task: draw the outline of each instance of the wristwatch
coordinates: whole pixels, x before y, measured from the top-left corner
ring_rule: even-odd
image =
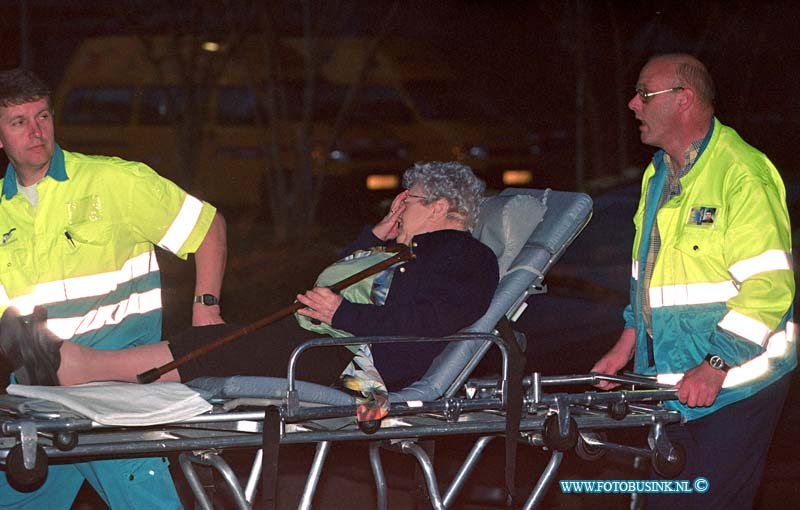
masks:
[[[711,367],[718,370],[722,370],[723,372],[727,372],[730,370],[731,366],[726,363],[720,356],[716,355],[709,354],[705,357],[705,361],[708,362]]]
[[[193,299],[193,303],[201,303],[207,306],[210,306],[219,304],[219,299],[215,296],[211,294],[204,294],[202,295],[195,295]]]

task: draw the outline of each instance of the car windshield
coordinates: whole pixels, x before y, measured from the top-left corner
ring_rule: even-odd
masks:
[[[385,86],[359,86],[349,120],[358,124],[391,123],[408,123],[412,121],[413,115],[396,90]],[[257,105],[261,108],[262,122],[268,122],[267,112],[259,104],[257,97],[249,87],[239,86],[235,87],[220,87],[217,92],[217,122],[222,125],[251,125],[255,123],[255,113]],[[312,122],[323,122],[333,124],[346,100],[349,86],[319,82],[315,86],[312,102],[311,118]],[[285,97],[286,116],[292,121],[299,121],[303,118],[304,93],[304,82],[287,82],[278,88],[278,101]]]
[[[422,115],[426,118],[434,120],[448,120],[479,121],[483,122],[500,120],[498,113],[488,99],[470,91],[466,90],[451,82],[414,81],[404,83],[404,86]]]
[[[403,101],[398,91],[390,87],[370,85],[360,85],[356,92],[356,98],[350,114],[350,120],[359,124],[386,123],[410,123],[413,117],[412,113]],[[346,100],[351,85],[343,85],[324,82],[317,82],[313,102],[313,119],[317,121],[323,121],[334,122]],[[300,81],[286,84],[287,104],[291,118],[298,120],[302,117],[302,109],[304,93],[303,85]]]
[[[66,100],[63,115],[63,119],[66,124],[126,124],[130,122],[132,111],[132,102],[133,92],[131,87],[82,87],[71,90]]]

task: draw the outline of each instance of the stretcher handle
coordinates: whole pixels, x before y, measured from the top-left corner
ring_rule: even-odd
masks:
[[[603,380],[614,383],[622,384],[639,385],[656,389],[675,389],[674,385],[657,382],[656,376],[650,376],[628,372],[624,372],[622,375],[608,374],[604,374],[596,372],[589,373],[594,379],[592,383]]]
[[[165,374],[184,365],[188,362],[234,340],[286,317],[294,313],[306,305],[296,302],[269,315],[259,320],[227,334],[195,350],[190,352],[178,359],[156,368],[151,369],[137,375],[137,381],[141,384],[147,384],[155,381]],[[346,288],[370,276],[380,272],[395,264],[412,260],[414,256],[407,246],[398,245],[400,251],[391,257],[346,278],[328,287],[337,294]]]

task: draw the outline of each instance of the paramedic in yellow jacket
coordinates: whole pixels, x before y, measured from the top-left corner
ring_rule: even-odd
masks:
[[[631,301],[624,314],[625,328],[616,345],[592,368],[599,373],[618,373],[633,357],[635,372],[656,375],[661,382],[677,385],[679,401],[668,403],[690,421],[667,430],[669,438],[687,449],[687,466],[679,479],[707,478],[710,488],[706,494],[649,495],[650,508],[751,508],[763,470],[766,453],[788,390],[790,373],[797,365],[792,319],[794,283],[791,261],[790,227],[782,178],[767,157],[713,117],[714,85],[703,63],[686,54],[656,56],[643,67],[630,106],[639,122],[641,142],[659,148],[644,174],[640,204],[634,219],[636,230],[632,255]]]
[[[110,157],[88,156],[62,150],[55,142],[49,89],[34,74],[20,69],[0,72],[0,143],[9,160],[0,196],[0,313],[11,305],[28,314],[39,304],[48,310],[48,328],[62,339],[103,349],[120,349],[161,340],[162,309],[159,270],[154,248],[155,244],[183,258],[195,252],[196,276],[193,325],[222,324],[218,300],[225,266],[225,222],[212,206],[194,198],[144,165]],[[0,473],[0,508],[29,508],[68,509],[85,478],[112,509],[181,509],[165,458],[148,458],[50,466],[46,483],[40,488],[9,486],[5,476]],[[24,383],[29,374],[17,373],[18,382]],[[51,367],[38,367],[44,374]]]

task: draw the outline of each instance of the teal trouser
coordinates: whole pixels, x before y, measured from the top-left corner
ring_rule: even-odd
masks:
[[[72,464],[50,465],[44,485],[36,491],[28,493],[18,492],[8,485],[4,472],[0,472],[0,509],[28,509],[69,510],[84,480],[89,482],[112,510],[180,510],[182,507],[169,471],[169,461],[165,458],[136,458],[128,459],[96,461]]]

